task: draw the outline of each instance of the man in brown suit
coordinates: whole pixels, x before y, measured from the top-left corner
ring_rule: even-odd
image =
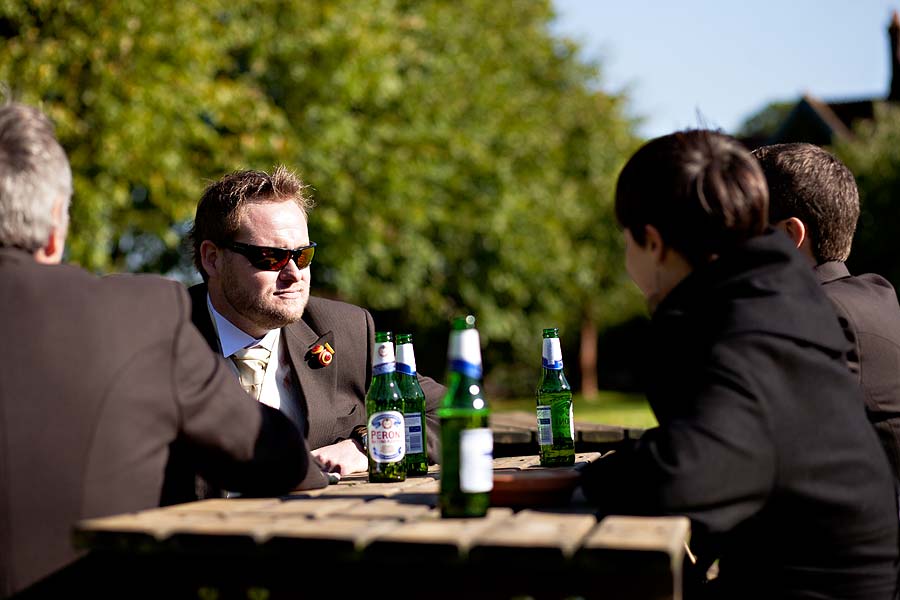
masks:
[[[212,349],[228,357],[243,348],[262,345],[272,351],[271,360],[265,365],[258,400],[279,408],[291,418],[305,434],[313,455],[327,471],[344,474],[367,470],[368,464],[365,445],[366,415],[364,400],[371,378],[371,361],[375,328],[370,312],[351,304],[310,296],[310,264],[317,245],[309,240],[307,217],[312,204],[300,179],[281,166],[270,175],[261,171],[240,171],[227,175],[207,187],[199,203],[191,236],[196,266],[205,282],[192,287],[193,319]],[[432,462],[439,456],[439,428],[436,409],[447,388],[426,377],[418,377],[426,396],[427,450]],[[332,356],[323,360],[319,351],[327,346]]]
[[[286,493],[304,477],[311,460],[300,433],[283,414],[248,398],[221,358],[215,356],[190,321],[190,301],[181,284],[152,276],[117,276],[101,278],[74,267],[60,265],[67,229],[72,177],[66,155],[54,136],[52,125],[38,110],[17,103],[0,106],[0,327],[5,342],[0,345],[0,597],[47,585],[47,576],[79,558],[70,540],[72,525],[80,519],[146,509],[159,505],[170,444],[177,440],[198,449],[196,466],[207,479],[230,490],[262,495]]]

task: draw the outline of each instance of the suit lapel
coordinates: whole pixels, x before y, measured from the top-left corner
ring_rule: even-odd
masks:
[[[312,368],[307,360],[310,349],[320,336],[305,321],[299,321],[285,327],[282,331],[285,338],[285,345],[297,379],[299,400],[303,405],[309,427],[307,435],[311,449],[330,444],[334,441],[334,427],[338,417],[334,410],[334,405],[327,400],[335,394],[338,366],[334,364],[321,368]],[[335,362],[340,359],[334,357]]]

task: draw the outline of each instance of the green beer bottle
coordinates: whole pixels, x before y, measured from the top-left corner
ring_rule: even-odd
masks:
[[[425,408],[425,395],[418,381],[415,358],[411,334],[397,334],[396,339],[396,375],[404,405],[404,415],[406,438],[406,458],[407,476],[427,475],[428,469]]]
[[[571,465],[575,463],[574,440],[573,399],[571,390],[564,373],[560,342],[557,328],[543,329],[542,373],[536,393],[538,435],[540,462],[542,466],[550,467]]]
[[[366,397],[368,454],[368,482],[391,482],[404,481],[406,477],[404,407],[398,384],[395,377],[396,366],[391,332],[376,332],[376,340],[372,371],[372,379]]]
[[[454,318],[448,346],[448,389],[439,411],[441,438],[441,469],[439,502],[442,517],[479,517],[485,515],[490,503],[490,495],[493,485],[493,437],[488,424],[489,410],[482,393],[482,371],[480,342],[474,316]]]

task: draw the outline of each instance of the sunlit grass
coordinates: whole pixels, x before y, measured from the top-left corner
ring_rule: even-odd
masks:
[[[575,420],[628,427],[647,428],[656,426],[657,422],[643,395],[606,391],[601,391],[596,398],[589,399],[576,395],[574,399],[574,412]],[[533,397],[516,399],[499,399],[491,400],[492,409],[499,412],[512,411],[533,411],[535,407],[535,401]]]

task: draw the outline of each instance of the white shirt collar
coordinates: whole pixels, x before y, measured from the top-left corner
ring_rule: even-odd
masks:
[[[235,351],[259,345],[272,351],[280,336],[280,329],[271,330],[264,336],[258,339],[246,333],[233,324],[213,307],[209,294],[207,294],[207,305],[217,332],[220,347],[225,358],[230,357]]]

